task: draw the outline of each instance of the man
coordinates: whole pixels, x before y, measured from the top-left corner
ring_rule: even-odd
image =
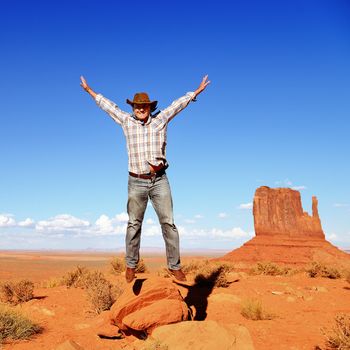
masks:
[[[127,210],[129,217],[126,235],[126,280],[129,284],[135,277],[135,269],[139,260],[139,254],[142,224],[149,197],[159,219],[166,248],[167,263],[169,272],[179,281],[186,281],[186,277],[181,268],[180,262],[179,235],[173,219],[173,206],[170,186],[165,171],[168,166],[166,159],[166,146],[167,126],[169,122],[204,90],[210,82],[206,75],[195,92],[189,92],[184,96],[175,101],[167,108],[155,114],[151,114],[157,109],[157,101],[151,101],[147,93],[136,93],[132,101],[127,98],[126,102],[133,107],[133,114],[122,111],[117,105],[100,94],[94,92],[82,76],[80,86],[94,98],[99,107],[109,114],[114,121],[122,126],[127,142],[129,175],[128,184],[128,197]]]

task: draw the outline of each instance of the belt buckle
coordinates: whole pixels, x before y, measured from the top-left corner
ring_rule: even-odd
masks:
[[[155,182],[155,181],[157,174],[156,172],[152,173],[151,174],[151,181],[154,182]]]

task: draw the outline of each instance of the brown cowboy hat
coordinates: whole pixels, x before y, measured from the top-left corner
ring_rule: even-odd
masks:
[[[132,101],[128,99],[126,101],[129,105],[133,106],[136,104],[150,104],[150,106],[152,113],[155,109],[156,111],[158,101],[150,101],[148,94],[144,92],[140,92],[135,94],[134,97],[133,101]]]

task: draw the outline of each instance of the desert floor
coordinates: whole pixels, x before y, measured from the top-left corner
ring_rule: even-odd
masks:
[[[256,350],[279,349],[295,350],[325,348],[324,330],[328,333],[334,323],[334,316],[340,313],[350,313],[350,285],[345,279],[308,278],[304,272],[289,276],[253,276],[241,271],[237,274],[239,278],[227,288],[215,288],[203,303],[207,303],[207,320],[214,320],[222,324],[240,324],[246,327],[249,331]],[[108,279],[127,288],[124,277],[111,274],[110,260],[114,257],[112,253],[41,252],[4,251],[0,253],[0,282],[28,279],[35,283],[34,299],[19,306],[22,311],[44,328],[42,333],[26,341],[7,342],[2,349],[30,350],[53,349],[66,340],[70,339],[81,345],[85,350],[132,349],[132,343],[135,339],[130,338],[119,340],[100,339],[95,332],[97,316],[92,311],[84,290],[62,286],[48,288],[43,286],[47,281],[60,277],[78,265],[102,271]],[[241,303],[248,298],[260,299],[267,311],[275,315],[274,319],[255,321],[246,319],[240,314]],[[147,274],[138,274],[138,277],[146,278],[157,273],[160,268],[165,265],[164,255],[143,255],[143,259],[151,272]],[[183,256],[183,263],[196,259],[206,259],[214,256]],[[186,297],[187,289],[180,287],[181,294]]]

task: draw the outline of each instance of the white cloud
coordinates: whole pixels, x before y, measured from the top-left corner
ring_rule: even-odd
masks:
[[[291,182],[288,178],[287,178],[282,181],[276,181],[275,184],[278,185],[286,187],[289,187],[294,190],[305,190],[307,187],[303,185],[301,185],[293,186],[292,180]]]
[[[218,228],[206,229],[196,229],[188,230],[187,228],[180,226],[178,228],[180,236],[183,236],[188,238],[195,237],[203,237],[215,239],[226,238],[236,238],[249,237],[254,235],[254,233],[249,233],[238,227],[232,228],[233,229],[223,230]]]
[[[112,221],[107,215],[103,214],[96,220],[95,224],[95,228],[97,232],[102,233],[108,233],[113,231],[113,228]]]
[[[251,202],[249,203],[244,203],[240,204],[238,208],[241,209],[252,209],[253,207],[253,203]]]
[[[338,238],[337,234],[333,233],[332,233],[326,237],[330,240],[337,240]]]
[[[333,206],[338,208],[341,207],[348,207],[349,205],[350,204],[342,203],[334,203]]]
[[[291,188],[294,190],[300,191],[301,190],[305,190],[307,187],[303,185],[299,186],[292,186]]]
[[[238,227],[233,228],[228,230],[223,230],[215,228],[213,228],[210,232],[210,234],[214,237],[236,238],[251,236],[252,235],[246,232],[242,229]]]
[[[155,223],[153,219],[149,218],[146,220],[146,224],[151,225],[153,225]]]
[[[190,219],[186,219],[185,222],[189,224],[193,224],[196,223],[196,220]]]
[[[14,219],[12,214],[0,214],[0,227],[11,227],[16,225],[16,223],[15,219]]]
[[[88,221],[80,219],[68,214],[61,214],[47,220],[43,220],[38,222],[35,227],[39,231],[75,231],[90,226],[90,223]]]
[[[128,222],[129,218],[127,213],[123,212],[121,213],[116,215],[116,220],[119,222]]]
[[[220,214],[219,212],[218,217],[222,219],[223,218],[225,218],[229,215],[227,213],[223,212],[221,213]]]
[[[161,234],[161,229],[159,225],[153,225],[143,230],[142,235],[149,236],[160,236]]]
[[[26,218],[24,221],[20,221],[18,224],[18,226],[23,227],[33,227],[35,226],[35,222],[31,219],[30,218]]]
[[[203,217],[203,215],[199,214],[198,214],[193,217],[196,219],[202,219]]]

